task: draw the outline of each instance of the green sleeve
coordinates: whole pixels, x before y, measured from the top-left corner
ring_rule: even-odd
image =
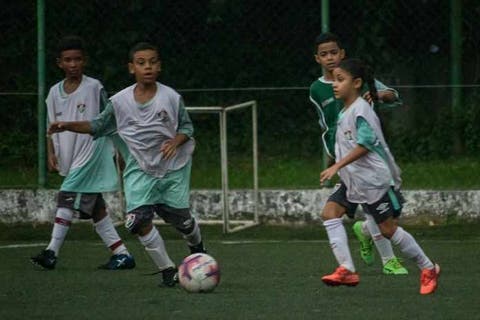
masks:
[[[377,153],[380,157],[386,161],[387,157],[387,154],[381,143],[379,143],[376,135],[374,131],[367,121],[362,117],[358,117],[356,122],[357,136],[357,144],[361,145],[369,150],[369,151]]]
[[[95,139],[102,136],[106,136],[114,134],[117,131],[115,114],[114,112],[113,105],[110,100],[106,105],[104,110],[95,118],[90,122],[92,132],[91,133]]]
[[[379,102],[375,104],[375,108],[382,110],[386,109],[390,109],[402,106],[404,104],[403,103],[399,96],[398,92],[394,89],[387,86],[381,82],[375,79],[375,86],[378,92],[379,91],[390,91],[394,93],[396,98],[394,101],[390,102]]]
[[[103,112],[108,104],[109,102],[108,95],[104,88],[102,88],[100,92],[100,109],[99,107],[100,112]]]
[[[189,137],[192,137],[194,132],[193,124],[186,109],[184,105],[183,99],[180,99],[179,107],[178,120],[178,127],[177,132],[183,134],[184,134]]]
[[[377,139],[377,138],[374,131],[368,123],[363,117],[358,117],[356,121],[357,139],[357,144],[361,145],[368,149],[368,150],[372,151],[374,150]]]

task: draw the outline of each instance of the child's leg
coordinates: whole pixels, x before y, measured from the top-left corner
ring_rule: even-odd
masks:
[[[54,251],[56,257],[58,257],[60,249],[64,242],[66,236],[71,225],[73,217],[73,211],[70,209],[64,208],[60,207],[62,208],[57,208],[54,224],[49,245],[47,246],[47,250],[51,250]]]
[[[345,208],[335,202],[328,201],[323,210],[322,217],[324,221],[323,224],[325,227],[333,253],[339,265],[352,272],[356,272],[349,248],[347,235],[343,224],[342,217],[345,211]]]
[[[391,241],[396,245],[397,245],[404,255],[408,258],[416,262],[420,269],[432,269],[434,265],[431,260],[427,257],[422,249],[418,244],[411,234],[406,231],[401,227],[396,225],[396,223],[392,217],[383,222],[379,225],[382,232],[386,237],[390,237]]]
[[[170,258],[166,250],[164,241],[155,227],[152,222],[154,214],[154,208],[150,205],[146,205],[129,212],[125,226],[131,233],[138,235],[138,239],[142,244],[154,263],[160,271],[170,268],[174,268],[175,265]]]
[[[377,224],[372,216],[366,213],[366,219],[362,225],[362,231],[366,232],[369,236],[365,235],[367,237],[371,236],[372,239],[380,255],[382,260],[382,264],[384,265],[388,262],[395,257],[390,240],[386,238],[382,235],[380,230]]]
[[[100,237],[104,243],[111,251],[113,255],[130,255],[127,249],[114,226],[112,221],[110,217],[107,213],[105,207],[98,209],[92,216],[94,224],[95,230]]]
[[[199,225],[196,220],[192,216],[189,208],[185,208],[181,209],[171,207],[167,205],[162,204],[156,206],[157,212],[159,216],[161,216],[164,221],[170,224],[176,228],[182,235],[190,249],[191,253],[202,253],[206,252],[205,248],[203,247],[203,243]]]

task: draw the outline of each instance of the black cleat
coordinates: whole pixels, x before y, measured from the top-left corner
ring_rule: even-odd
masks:
[[[41,267],[45,269],[53,270],[55,267],[57,260],[54,251],[50,250],[42,250],[42,252],[36,256],[30,258],[32,263]]]
[[[116,270],[131,269],[135,268],[136,264],[134,259],[133,256],[124,254],[119,254],[115,255],[112,255],[107,263],[99,266],[98,268],[100,269],[109,270]]]
[[[162,275],[162,282],[163,286],[170,287],[172,287],[179,282],[178,277],[178,272],[177,268],[171,267],[161,271]]]
[[[207,251],[204,247],[203,245],[203,241],[200,242],[200,243],[194,246],[189,246],[190,252],[191,254],[200,253],[207,253]]]

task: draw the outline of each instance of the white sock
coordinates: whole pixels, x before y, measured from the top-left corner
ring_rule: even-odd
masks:
[[[94,224],[95,230],[101,238],[107,247],[111,250],[113,254],[123,254],[130,255],[126,247],[123,243],[117,232],[109,215],[107,215],[101,220],[95,223]]]
[[[151,231],[147,235],[143,236],[139,236],[139,240],[144,246],[146,250],[159,270],[163,270],[171,267],[175,267],[175,265],[169,257],[166,251],[165,245],[163,240],[158,231],[154,226]]]
[[[398,245],[403,254],[408,258],[416,262],[420,269],[432,269],[434,266],[430,259],[426,255],[410,233],[409,233],[402,228],[397,226],[397,229],[393,235],[391,239],[394,244]]]
[[[183,237],[186,241],[187,239],[187,244],[190,246],[194,246],[199,244],[202,240],[202,239],[199,226],[196,220],[197,219],[192,219],[194,224],[194,227],[191,233],[189,234],[183,235]]]
[[[390,240],[386,238],[382,235],[380,230],[377,224],[372,216],[367,214],[366,217],[367,220],[363,223],[367,228],[369,233],[370,233],[378,252],[381,257],[383,265],[384,265],[390,260],[395,257],[392,246]]]
[[[53,250],[58,258],[59,251],[64,242],[66,236],[70,227],[73,217],[73,211],[69,209],[65,208],[57,208],[56,216],[55,217],[54,224],[49,245],[47,246],[47,250]]]
[[[324,221],[323,224],[325,226],[326,230],[332,250],[336,259],[339,264],[350,271],[355,272],[355,268],[353,262],[349,248],[347,235],[345,229],[343,225],[342,219],[336,218]]]

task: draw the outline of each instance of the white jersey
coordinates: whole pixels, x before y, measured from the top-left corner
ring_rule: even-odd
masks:
[[[67,94],[63,89],[64,80],[51,87],[46,101],[48,113],[48,122],[61,121],[89,121],[99,114],[100,104],[100,93],[103,88],[102,84],[97,80],[84,75],[79,86],[74,92]],[[93,138],[87,134],[81,134],[70,132],[63,132],[52,136],[55,152],[58,162],[60,175],[67,176],[70,170],[81,167],[90,159],[94,151]]]
[[[357,146],[357,119],[361,117],[365,119],[374,132],[377,139],[375,146],[375,151],[368,152],[366,155],[342,168],[339,172],[340,177],[347,187],[347,200],[354,203],[366,203],[370,204],[377,201],[393,186],[399,190],[401,183],[400,170],[396,164],[383,135],[378,117],[373,109],[363,98],[359,97],[353,104],[340,114],[337,125],[335,151],[337,162],[346,156]]]
[[[185,166],[191,158],[195,145],[194,139],[191,138],[183,144],[177,148],[177,152],[175,156],[168,160],[163,160],[163,155],[160,151],[161,147],[166,140],[173,139],[176,135],[179,124],[178,120],[180,106],[182,102],[179,94],[171,88],[157,82],[157,90],[155,96],[147,103],[142,105],[135,101],[134,92],[136,84],[128,87],[118,93],[111,98],[116,120],[117,131],[119,135],[128,147],[129,151],[138,163],[139,167],[148,174],[161,179],[168,172],[177,170]]]

